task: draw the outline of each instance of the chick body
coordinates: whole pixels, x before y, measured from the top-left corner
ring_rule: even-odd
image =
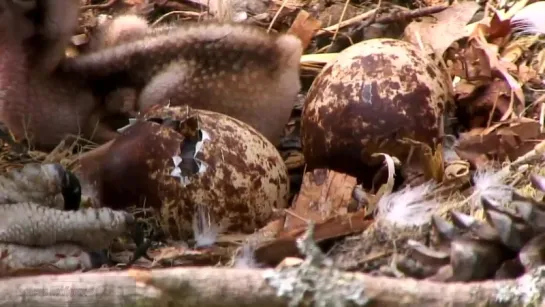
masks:
[[[302,52],[302,44],[297,37],[287,34],[272,35],[252,26],[230,23],[202,22],[151,30],[142,37],[133,36],[122,38],[128,40],[121,43],[67,60],[62,65],[64,71],[84,75],[95,83],[99,94],[107,93],[120,87],[133,87],[139,92],[135,110],[145,112],[155,105],[184,105],[225,114],[251,125],[272,142],[277,144],[294,105],[296,96],[300,89],[299,70],[299,63]]]

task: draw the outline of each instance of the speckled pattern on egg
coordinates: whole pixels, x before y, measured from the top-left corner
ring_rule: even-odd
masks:
[[[208,208],[214,220],[229,228],[225,230],[234,231],[252,232],[266,224],[272,216],[274,208],[283,208],[287,206],[289,187],[287,169],[277,149],[264,137],[248,125],[231,117],[218,113],[181,107],[157,107],[149,111],[144,118],[148,121],[140,121],[127,129],[110,147],[103,163],[107,168],[101,173],[106,175],[103,180],[103,200],[106,206],[118,206],[128,201],[142,203],[142,196],[146,197],[146,206],[158,209],[161,222],[171,236],[175,238],[186,238],[192,234],[192,224],[196,204]],[[197,143],[195,155],[182,152],[185,138],[181,127],[193,121],[198,123],[198,128],[202,133],[202,144]],[[184,179],[179,176],[174,176],[175,162],[180,163],[184,158],[186,163],[182,170]],[[189,166],[193,157],[201,167]],[[119,184],[124,180],[128,181],[124,184]]]
[[[403,162],[408,153],[408,148],[397,141],[404,137],[432,145],[436,145],[442,132],[441,121],[445,107],[452,99],[452,92],[445,73],[415,46],[403,41],[391,39],[372,39],[354,45],[341,52],[335,61],[325,66],[312,85],[305,100],[302,122],[302,137],[304,153],[309,169],[326,166],[333,169],[358,176],[358,167],[369,162],[371,154],[381,152],[396,156]]]

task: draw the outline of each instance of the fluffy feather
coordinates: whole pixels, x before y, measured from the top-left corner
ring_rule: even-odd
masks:
[[[140,39],[126,41],[107,48],[65,60],[59,70],[86,78],[92,83],[99,96],[121,87],[132,88],[139,93],[137,97],[136,110],[144,113],[154,106],[170,103],[174,106],[187,105],[225,114],[245,122],[260,132],[274,144],[278,143],[292,110],[301,87],[299,75],[301,54],[303,49],[300,39],[292,34],[270,34],[258,27],[233,23],[196,22],[182,24],[173,28],[167,27],[157,35],[147,35]],[[257,115],[267,113],[267,118]],[[114,38],[120,34],[113,34]]]
[[[506,205],[507,203],[511,201],[511,194],[513,190],[511,186],[505,184],[505,178],[507,174],[504,170],[497,171],[490,169],[481,169],[476,172],[473,177],[474,185],[474,191],[471,197],[473,206],[477,208],[481,206],[481,197],[485,197],[502,206]]]
[[[255,252],[256,244],[251,239],[242,246],[236,255],[234,260],[233,267],[239,269],[258,268],[263,267],[256,261],[254,253]]]
[[[378,210],[377,215],[377,220],[385,221],[400,227],[419,226],[429,222],[432,214],[439,204],[435,198],[429,199],[429,193],[433,190],[434,186],[431,182],[422,185],[414,187],[409,187],[394,193],[385,196],[380,199],[377,205]]]
[[[209,246],[215,243],[219,234],[223,231],[223,227],[214,220],[206,206],[197,206],[196,211],[193,218],[193,226],[194,238],[196,242],[196,247],[202,247]]]
[[[518,12],[512,17],[511,22],[512,28],[513,30],[522,34],[545,34],[545,18],[542,17],[545,16],[545,1],[540,1],[531,4],[525,7]]]

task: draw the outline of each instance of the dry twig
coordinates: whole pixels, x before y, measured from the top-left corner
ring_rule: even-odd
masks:
[[[35,306],[39,304],[50,306],[70,305],[77,306],[220,306],[259,306],[263,307],[286,306],[298,288],[291,288],[293,281],[285,277],[298,268],[288,267],[280,271],[218,268],[187,268],[161,269],[148,271],[132,270],[118,272],[70,274],[6,279],[0,285],[1,299],[0,306]],[[545,288],[543,277],[545,270],[541,269],[515,280],[505,281],[489,281],[478,283],[442,283],[404,279],[396,279],[341,272],[328,269],[315,269],[310,275],[314,281],[321,279],[331,281],[335,278],[330,291],[335,291],[349,283],[359,285],[364,292],[352,294],[369,301],[361,304],[347,298],[347,306],[446,306],[521,306],[532,303],[536,306],[540,305]],[[265,276],[275,279],[284,287],[285,297],[277,296],[279,289],[271,286]],[[310,297],[314,294],[309,290]]]

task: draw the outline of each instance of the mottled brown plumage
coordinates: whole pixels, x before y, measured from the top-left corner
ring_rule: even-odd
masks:
[[[133,87],[139,91],[137,109],[144,112],[152,106],[157,104],[173,106],[187,104],[193,107],[222,113],[234,117],[251,125],[275,144],[278,140],[288,119],[300,87],[299,72],[299,63],[302,52],[302,45],[297,37],[286,34],[268,34],[256,27],[240,24],[221,24],[209,22],[205,23],[190,23],[175,27],[168,27],[139,39],[130,38],[128,42],[124,42],[108,48],[93,52],[65,61],[62,66],[64,71],[84,75],[96,82],[98,91],[107,92],[123,86]]]
[[[21,75],[27,78],[18,83],[11,83],[17,89],[13,96],[7,96],[1,101],[0,112],[0,121],[4,122],[17,139],[25,139],[40,149],[51,149],[68,137],[75,137],[81,136],[100,143],[114,138],[118,133],[100,124],[100,115],[96,109],[96,102],[90,90],[86,85],[73,77],[59,74],[51,76],[39,76],[28,72]],[[10,67],[16,64],[12,61]],[[15,99],[14,96],[18,96],[22,98]]]
[[[88,51],[98,51],[133,41],[140,40],[168,33],[177,29],[176,25],[163,25],[156,27],[151,27],[146,19],[138,15],[127,14],[118,16],[114,18],[106,17],[102,19],[99,18],[98,25],[91,34],[89,43],[86,49]],[[137,112],[136,105],[138,98],[138,90],[133,87],[120,87],[109,92],[103,97],[103,101],[106,111],[111,114],[119,114],[132,117],[135,117]]]
[[[173,24],[166,24],[154,27],[151,27],[146,19],[138,15],[128,14],[124,15],[121,15],[114,18],[107,18],[104,20],[99,19],[98,25],[93,31],[90,36],[90,40],[87,49],[90,51],[97,51],[103,49],[112,47],[120,44],[138,40],[148,37],[152,37],[169,33],[171,31],[177,31],[178,27]]]

